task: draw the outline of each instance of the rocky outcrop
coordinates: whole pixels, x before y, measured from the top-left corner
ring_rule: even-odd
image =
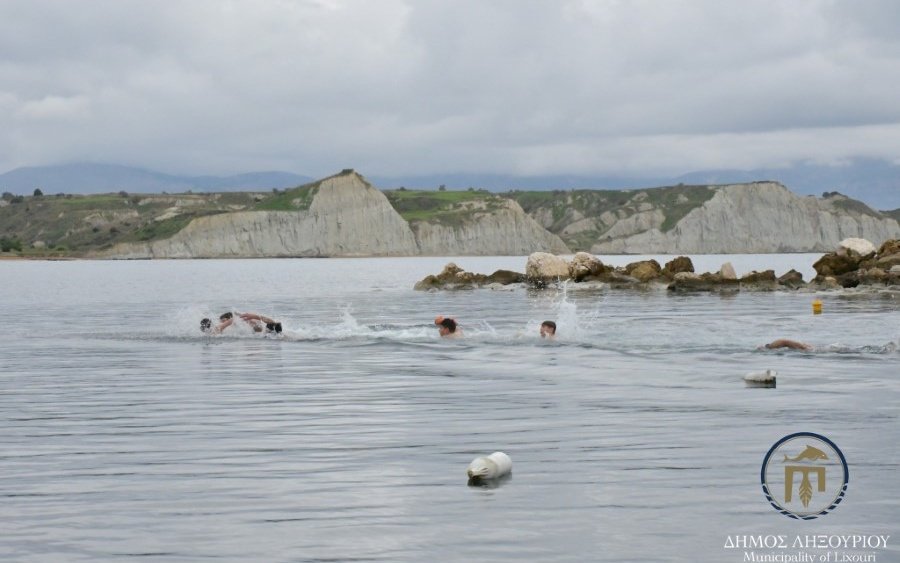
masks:
[[[617,224],[601,235],[590,251],[597,254],[620,253],[761,253],[826,251],[835,247],[839,241],[849,237],[863,237],[874,241],[900,237],[900,224],[895,220],[868,209],[863,205],[839,195],[821,199],[797,196],[780,184],[772,182],[717,186],[712,198],[690,211],[668,230],[663,230],[660,221],[648,219],[650,211],[618,228]],[[636,233],[635,224],[649,227]]]
[[[852,241],[842,241],[835,251],[826,254],[814,263],[813,267],[818,274],[812,282],[822,289],[832,289],[836,287],[851,288],[861,285],[868,286],[886,285],[891,286],[900,286],[900,262],[900,240],[893,239],[886,241],[874,252],[875,247],[870,241],[857,239]]]
[[[430,275],[415,284],[414,289],[422,291],[426,290],[449,289],[453,290],[478,288],[495,284],[504,286],[525,281],[525,274],[507,270],[497,270],[492,275],[487,275],[464,271],[452,261],[446,265],[439,275]]]
[[[525,282],[531,286],[541,288],[556,285],[560,282],[574,282],[569,288],[608,289],[648,289],[664,287],[676,293],[795,290],[806,288],[813,290],[849,288],[860,286],[900,286],[900,241],[890,240],[881,245],[878,252],[860,256],[843,245],[835,252],[826,255],[816,263],[817,278],[808,284],[804,282],[802,274],[793,269],[776,278],[775,270],[752,271],[738,279],[731,265],[726,263],[719,272],[698,274],[692,271],[693,265],[688,257],[679,257],[667,263],[664,269],[654,260],[639,261],[617,268],[604,265],[599,259],[586,253],[578,253],[569,263],[561,257],[542,252],[534,253],[528,257],[525,274],[500,270],[488,276],[463,271],[454,264],[448,264],[440,274],[429,276],[416,284],[416,289],[453,289],[504,285]],[[844,260],[854,260],[857,268],[837,275],[827,274],[835,257]],[[887,270],[877,266],[878,261],[898,261]]]
[[[435,256],[483,255],[525,255],[537,251],[568,254],[569,250],[560,238],[545,229],[522,210],[518,203],[507,199],[495,198],[488,203],[484,201],[473,201],[460,204],[459,216],[463,216],[464,220],[446,223],[434,221],[413,221],[411,225],[420,254]]]
[[[740,282],[736,279],[723,278],[720,274],[707,272],[702,274],[683,272],[675,275],[673,281],[667,287],[668,291],[678,293],[715,292],[730,292],[739,291],[741,288]]]

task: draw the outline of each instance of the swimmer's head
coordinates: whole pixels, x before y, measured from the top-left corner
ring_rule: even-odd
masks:
[[[556,331],[556,322],[547,320],[543,322],[540,327],[540,334],[542,338],[550,338],[555,337]]]
[[[233,318],[233,313],[231,312],[226,312],[219,316],[220,321],[223,321],[228,320]]]
[[[436,321],[439,326],[439,332],[441,336],[447,336],[456,332],[457,328],[457,324],[455,320],[451,318],[444,318],[440,317],[440,322]]]
[[[200,327],[201,331],[206,332],[207,332],[212,329],[211,328],[212,324],[210,319],[208,318],[203,318],[200,322]]]
[[[283,331],[282,324],[279,322],[273,322],[269,323],[266,323],[265,328],[268,333],[272,333],[273,332],[279,334]]]

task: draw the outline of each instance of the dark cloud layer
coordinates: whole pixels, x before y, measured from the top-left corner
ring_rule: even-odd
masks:
[[[84,160],[140,165],[175,173],[229,173],[246,170],[284,169],[319,175],[350,166],[378,175],[480,172],[515,174],[659,174],[706,168],[776,167],[799,161],[838,163],[862,156],[900,162],[900,8],[893,1],[766,1],[740,4],[708,1],[663,2],[570,0],[566,1],[277,1],[265,2],[202,0],[181,3],[116,0],[91,3],[41,0],[29,2],[0,2],[0,168]]]

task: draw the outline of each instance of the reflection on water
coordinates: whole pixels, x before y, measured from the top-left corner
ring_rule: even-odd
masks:
[[[2,263],[0,305],[10,320],[1,327],[5,350],[0,357],[0,519],[0,558],[13,561],[182,560],[548,560],[723,561],[726,534],[800,534],[839,530],[892,534],[900,512],[896,481],[898,424],[898,302],[894,297],[857,298],[823,295],[825,315],[810,315],[811,295],[786,293],[722,296],[671,296],[663,292],[412,292],[413,281],[440,269],[446,259]],[[773,511],[759,488],[759,467],[772,442],[797,430],[823,433],[846,453],[853,477],[843,505],[821,521],[794,523]],[[226,310],[255,311],[275,317],[286,326],[283,337],[266,337],[241,329],[213,337],[198,332],[199,319]],[[466,465],[475,457],[498,449],[511,454],[515,477],[496,486],[467,487]],[[782,336],[815,344],[816,352],[758,351],[756,346]],[[456,316],[466,338],[443,342],[431,321],[436,314]],[[743,374],[768,369],[778,370],[778,389],[745,389]],[[460,259],[468,269],[521,268],[522,259]],[[557,321],[560,336],[553,343],[539,339],[538,326],[546,319]]]

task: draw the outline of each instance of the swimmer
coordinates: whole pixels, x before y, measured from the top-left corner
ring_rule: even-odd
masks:
[[[283,330],[280,322],[265,316],[254,313],[240,313],[239,318],[250,325],[255,332],[265,332],[269,334],[273,333],[280,334]],[[233,312],[226,312],[219,316],[220,323],[216,326],[212,327],[211,319],[207,318],[202,319],[200,325],[201,331],[215,334],[219,334],[229,327],[233,325],[235,319]]]
[[[547,320],[543,322],[540,327],[540,334],[541,338],[545,338],[550,340],[554,340],[556,335],[556,322]]]
[[[439,327],[439,333],[442,338],[457,338],[462,337],[462,332],[458,327],[457,322],[451,318],[446,318],[442,316],[437,316],[433,323]]]
[[[787,339],[778,339],[759,348],[760,349],[779,349],[783,348],[808,351],[811,351],[815,348],[809,344]]]

